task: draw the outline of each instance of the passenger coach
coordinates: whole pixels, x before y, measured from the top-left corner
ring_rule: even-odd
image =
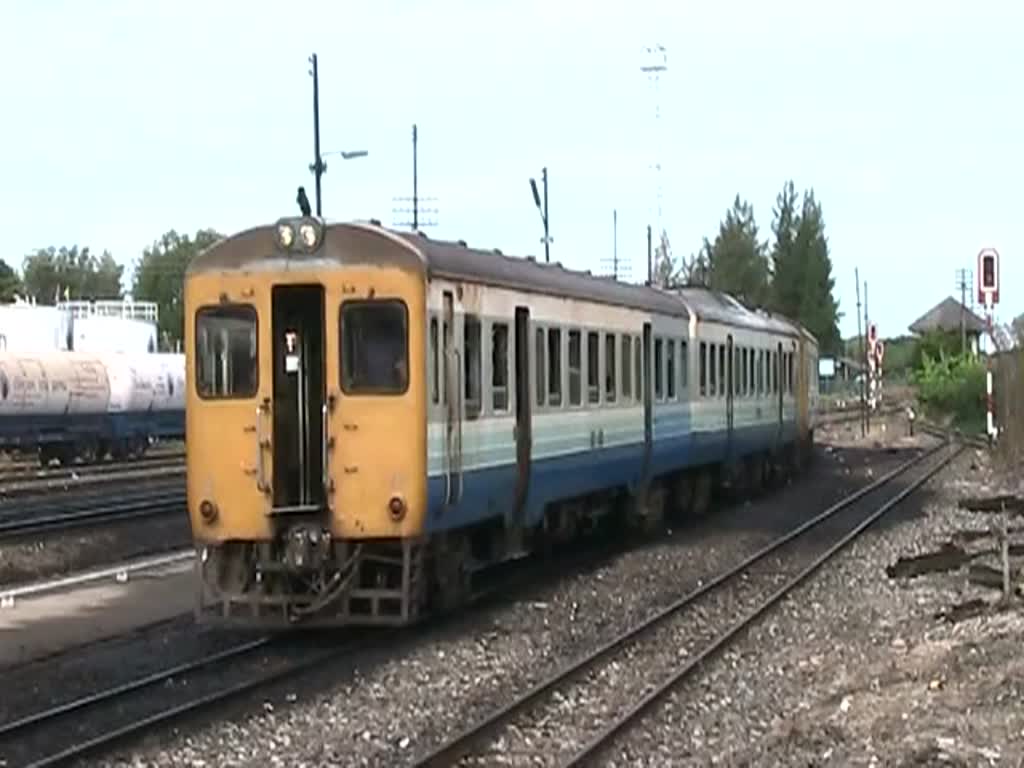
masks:
[[[430,609],[456,605],[467,595],[473,570],[575,535],[605,518],[641,526],[656,525],[664,511],[701,511],[718,481],[756,483],[788,469],[811,436],[809,360],[817,352],[812,336],[788,321],[764,317],[716,294],[661,291],[423,236],[386,230],[377,223],[329,224],[305,217],[245,231],[216,243],[193,261],[186,274],[188,493],[193,534],[200,552],[201,615],[227,620],[359,624],[406,624]]]

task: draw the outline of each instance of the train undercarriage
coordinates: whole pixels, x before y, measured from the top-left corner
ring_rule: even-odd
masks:
[[[527,555],[542,556],[590,534],[606,531],[655,535],[666,522],[704,516],[710,510],[716,490],[732,497],[756,496],[766,488],[782,485],[805,464],[809,451],[805,446],[792,446],[777,456],[760,455],[748,457],[727,468],[721,465],[688,470],[656,479],[643,492],[635,494],[619,489],[549,505],[540,526],[526,530],[510,529],[498,519],[470,528],[417,539],[337,540],[316,520],[292,520],[282,525],[275,539],[268,541],[229,541],[215,545],[199,545],[196,562],[198,590],[196,606],[197,622],[275,627],[301,626],[402,626],[458,608],[473,596],[476,576],[498,564]]]

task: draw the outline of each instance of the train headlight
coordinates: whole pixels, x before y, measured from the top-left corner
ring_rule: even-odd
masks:
[[[398,496],[395,496],[390,499],[388,506],[389,513],[392,519],[396,522],[401,521],[405,516],[407,509],[404,499]]]
[[[279,247],[285,250],[290,249],[295,239],[295,235],[293,227],[290,224],[282,223],[277,225],[277,240]]]
[[[306,222],[299,226],[299,235],[302,242],[306,249],[310,250],[314,250],[318,244],[319,238],[319,229],[311,223]]]
[[[216,504],[214,502],[207,500],[203,500],[199,506],[200,515],[207,524],[212,524],[217,519],[218,511]]]

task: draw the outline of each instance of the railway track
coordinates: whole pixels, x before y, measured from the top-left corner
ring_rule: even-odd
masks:
[[[340,643],[338,633],[314,634],[305,639],[288,636],[263,635],[198,658],[144,675],[128,682],[89,694],[4,723],[0,723],[0,766],[40,768],[65,764],[111,747],[129,737],[233,699],[367,648],[377,650],[404,636],[400,628],[346,630]],[[469,604],[478,607],[550,577],[552,569],[559,572],[604,557],[605,549],[584,549],[555,564],[530,570],[531,557],[499,569],[505,576],[491,576],[478,588]],[[421,630],[461,615],[458,611],[454,616],[436,616],[421,623]]]
[[[64,467],[42,468],[35,466],[0,466],[0,489],[5,493],[51,488],[60,483],[73,483],[75,486],[99,482],[110,482],[125,478],[144,475],[155,471],[172,470],[181,473],[185,472],[184,452],[148,455],[132,461]]]
[[[54,766],[87,755],[114,742],[202,708],[272,683],[355,649],[360,641],[356,637],[336,646],[310,649],[309,644],[294,641],[278,642],[271,636],[261,636],[190,661],[160,670],[127,682],[0,725],[0,762],[7,766]]]
[[[696,674],[701,665],[740,636],[742,632],[903,499],[911,494],[964,449],[944,442],[904,464],[760,549],[735,567],[715,577],[626,632],[554,672],[498,710],[489,713],[412,763],[418,768],[457,765],[544,765],[573,766],[590,765],[665,695]],[[643,664],[643,673],[628,675],[618,673],[623,666]],[[603,711],[596,716],[592,706],[575,706],[580,701],[603,702]],[[694,631],[701,637],[694,643]]]
[[[0,540],[91,525],[177,513],[184,515],[186,496],[182,483],[173,483],[120,494],[115,500],[110,494],[79,495],[72,501],[55,501],[51,498],[8,501],[0,506]]]

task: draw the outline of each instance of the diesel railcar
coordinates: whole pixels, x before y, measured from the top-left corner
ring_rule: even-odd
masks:
[[[528,553],[612,513],[637,526],[656,524],[665,510],[701,511],[717,482],[758,484],[797,465],[813,435],[810,402],[816,383],[816,341],[795,323],[752,312],[722,294],[631,285],[549,264],[365,223],[327,224],[316,218],[297,218],[249,229],[212,244],[189,265],[185,280],[188,503],[197,556],[199,620],[261,624],[401,624],[465,598],[474,569]]]

